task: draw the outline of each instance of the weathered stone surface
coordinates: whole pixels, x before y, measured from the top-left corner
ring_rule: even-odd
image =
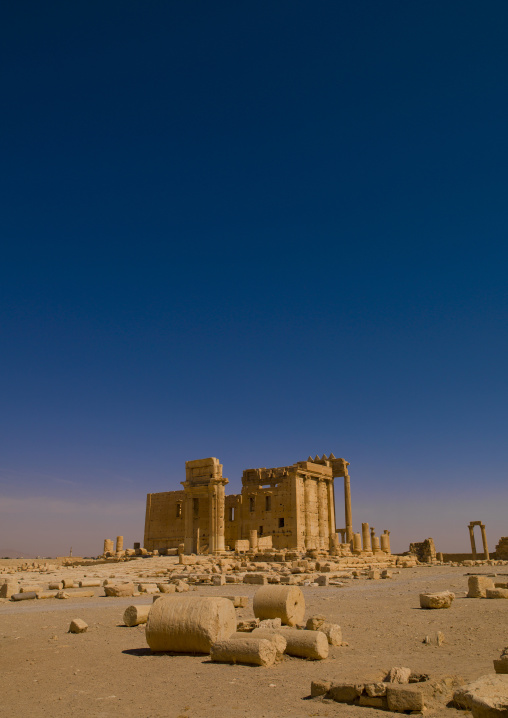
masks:
[[[508,675],[486,675],[473,682],[466,685],[455,692],[453,698],[456,705],[463,709],[471,711],[473,718],[506,718],[508,715]]]
[[[333,683],[329,690],[328,694],[334,701],[342,703],[350,703],[354,701],[362,694],[364,686],[363,684],[345,683]]]
[[[387,684],[384,682],[376,682],[378,683],[365,684],[365,691],[368,696],[372,697],[385,696],[386,694]]]
[[[327,618],[323,615],[317,615],[309,618],[306,623],[306,630],[319,630]]]
[[[13,581],[8,581],[0,585],[0,598],[11,598],[13,594],[18,593],[19,589],[18,583]]]
[[[277,651],[273,642],[259,637],[254,637],[247,634],[242,634],[234,638],[224,639],[216,642],[211,646],[210,653],[211,660],[215,662],[230,663],[234,664],[239,663],[260,666],[269,666],[273,665],[276,659]]]
[[[115,597],[128,597],[133,596],[135,589],[134,583],[124,583],[126,584],[109,585],[104,587],[105,592],[106,596]]]
[[[494,669],[497,675],[498,674],[508,674],[508,656],[503,658],[494,660]]]
[[[508,599],[508,589],[500,588],[495,588],[491,589],[486,589],[486,599]]]
[[[343,642],[342,637],[342,632],[341,627],[337,624],[330,623],[328,622],[324,622],[319,629],[321,631],[326,635],[329,645],[337,646],[341,646]]]
[[[32,591],[34,592],[25,592],[15,593],[11,595],[10,599],[13,601],[31,600],[37,598],[37,592]]]
[[[411,669],[406,667],[392,667],[388,674],[387,681],[390,683],[404,684],[408,684],[411,674]]]
[[[157,584],[159,591],[162,594],[166,594],[175,593],[176,591],[176,586],[173,584],[158,583],[160,584]]]
[[[175,597],[156,601],[153,605],[148,617],[146,632],[146,640],[152,651],[157,652],[165,651],[199,653],[209,653],[212,644],[227,639],[235,632],[236,622],[235,609],[229,600],[221,598]]]
[[[508,674],[508,647],[505,647],[501,653],[499,660],[494,660],[494,669],[497,674]]]
[[[86,632],[88,628],[88,624],[83,620],[78,618],[79,619],[73,619],[70,624],[69,631],[71,633],[82,633]]]
[[[468,592],[467,596],[470,598],[485,598],[487,589],[494,589],[494,582],[492,578],[485,576],[469,576],[468,581]]]
[[[404,686],[400,685],[396,686],[390,685],[387,688],[387,700],[389,710],[396,712],[415,711],[420,711],[424,709],[424,700],[422,692],[417,688],[413,686]]]
[[[270,629],[274,629],[281,628],[282,622],[279,616],[278,618],[260,620],[259,625],[260,630],[264,628]]]
[[[442,592],[420,594],[420,607],[424,609],[441,609],[450,608],[455,596],[455,594],[449,591]]]
[[[362,694],[359,698],[358,705],[368,707],[383,709],[387,708],[387,701],[386,697],[372,697]]]
[[[315,680],[311,682],[311,697],[315,697],[327,694],[330,689],[332,685],[330,681]]]

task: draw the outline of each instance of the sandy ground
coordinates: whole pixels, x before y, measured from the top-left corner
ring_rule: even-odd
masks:
[[[95,589],[96,598],[63,600],[51,599],[16,603],[0,600],[0,647],[1,707],[3,715],[62,716],[161,718],[221,718],[225,716],[271,718],[321,716],[351,718],[397,715],[388,712],[308,698],[312,679],[365,681],[380,680],[391,666],[409,666],[412,670],[437,676],[458,674],[469,680],[493,672],[493,661],[508,644],[508,601],[465,598],[468,570],[486,574],[508,570],[506,566],[475,569],[441,566],[404,569],[391,580],[350,580],[345,587],[303,587],[307,606],[306,617],[322,612],[329,621],[339,623],[349,647],[331,647],[329,659],[315,662],[286,657],[283,663],[270,668],[212,664],[207,656],[152,655],[146,645],[143,626],[128,628],[122,625],[122,613],[129,604],[152,603],[152,597],[103,598],[103,589]],[[419,608],[419,592],[452,589],[457,597],[450,610],[425,611]],[[248,595],[252,598],[257,586],[229,585],[221,587],[201,586],[192,595]],[[87,633],[75,635],[67,632],[72,618],[82,618],[90,625]],[[422,643],[426,635],[434,636],[438,630],[444,632],[445,642],[441,647]],[[466,713],[444,708],[425,715],[456,717]],[[240,618],[253,618],[251,601],[249,608],[236,611]],[[111,567],[102,567],[104,578],[111,573]],[[147,562],[139,561],[140,568],[147,570]]]

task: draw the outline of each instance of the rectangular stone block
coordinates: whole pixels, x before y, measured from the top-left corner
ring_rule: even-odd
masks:
[[[364,686],[363,684],[343,683],[338,684],[333,684],[329,690],[329,695],[334,701],[344,703],[351,703],[357,699],[362,694]]]
[[[468,592],[467,597],[474,598],[485,598],[487,589],[494,589],[494,582],[492,578],[485,576],[470,576],[468,579]]]
[[[269,582],[265,575],[253,573],[247,573],[244,577],[243,582],[246,584],[254,584],[265,585]]]
[[[315,697],[327,694],[331,687],[331,681],[324,681],[318,680],[311,682],[311,697]]]
[[[420,711],[424,710],[424,700],[422,692],[417,688],[401,685],[387,687],[387,693],[388,709],[393,712]]]

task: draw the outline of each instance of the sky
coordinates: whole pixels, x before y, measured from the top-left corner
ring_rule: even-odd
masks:
[[[350,461],[354,530],[365,521],[390,533],[394,552],[432,535],[438,551],[469,551],[468,522],[484,521],[491,550],[508,529],[507,355],[508,345],[508,129],[508,7],[506,2],[359,0],[262,0],[240,3],[234,0],[40,2],[19,0],[0,9],[0,241],[0,549],[51,555],[98,555],[104,538],[124,534],[126,547],[143,540],[146,493],[179,489],[187,460],[216,456],[223,463],[231,494],[240,492],[243,469],[286,465],[331,452]],[[337,482],[337,527],[344,525],[339,478]]]

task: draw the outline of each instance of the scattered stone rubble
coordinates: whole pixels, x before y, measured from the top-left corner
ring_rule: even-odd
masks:
[[[452,698],[454,690],[463,682],[459,677],[453,676],[432,679],[426,675],[416,674],[406,667],[393,667],[383,681],[377,682],[337,682],[325,680],[316,680],[311,683],[311,697],[320,699],[396,712],[421,712],[428,708],[444,707]]]

